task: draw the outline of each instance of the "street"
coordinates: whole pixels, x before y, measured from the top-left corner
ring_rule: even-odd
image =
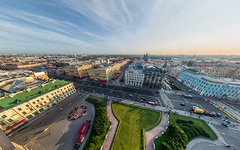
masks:
[[[47,114],[30,123],[13,136],[10,139],[19,144],[24,145],[29,149],[44,149],[48,150],[61,149],[72,149],[75,143],[78,133],[79,127],[80,129],[81,124],[87,120],[91,120],[93,121],[95,113],[94,112],[94,107],[90,104],[84,101],[83,100],[88,96],[78,92],[57,105],[54,109]],[[87,106],[87,114],[81,118],[77,120],[73,121],[68,121],[67,118],[68,113],[77,105],[83,105]],[[63,108],[61,112],[60,108]],[[51,142],[48,141],[51,139]]]

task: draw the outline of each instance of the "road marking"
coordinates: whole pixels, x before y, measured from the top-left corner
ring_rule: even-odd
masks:
[[[28,149],[27,146],[28,145],[30,144],[42,135],[49,129],[53,127],[55,123],[56,123],[65,117],[63,116],[61,117],[49,125],[48,126],[44,131],[36,136],[24,145],[24,147]]]

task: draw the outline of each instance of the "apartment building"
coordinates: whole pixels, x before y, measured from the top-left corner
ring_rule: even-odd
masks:
[[[160,87],[161,85],[161,81],[163,77],[163,73],[162,69],[159,68],[154,65],[149,63],[139,62],[133,62],[125,72],[125,84],[129,86],[140,86],[140,87],[144,86],[152,88],[155,87]]]
[[[190,70],[185,70],[181,72],[177,78],[177,80],[181,82],[185,85],[191,88],[195,91],[199,93],[201,95],[207,96],[209,97],[224,98],[232,100],[240,100],[240,80],[226,79],[227,78],[216,79],[208,76],[197,71],[198,70],[188,69]]]
[[[238,67],[234,66],[232,67],[227,66],[227,67],[220,66],[218,67],[201,67],[197,69],[203,73],[207,74],[212,77],[217,78],[227,78],[240,79],[240,66]]]
[[[95,66],[92,68],[88,70],[88,74],[90,78],[90,79],[97,80],[104,83],[105,82],[107,82],[112,79],[117,72],[125,65],[130,61],[128,60],[122,60],[124,61],[113,63],[114,64],[109,64],[107,63]]]
[[[68,66],[64,68],[64,72],[69,76],[81,78],[88,76],[88,72],[87,70],[93,67],[93,65],[89,63],[90,64],[83,64],[75,66]]]
[[[144,78],[143,65],[141,63],[137,63],[135,62],[134,64],[130,65],[128,69],[125,72],[125,84],[129,86],[134,86],[141,87],[143,86]]]
[[[37,62],[39,63],[33,62],[21,63],[15,62],[11,62],[13,63],[2,63],[0,67],[0,68],[8,70],[12,70],[23,69],[30,68],[38,66],[41,66],[46,64],[46,62]]]
[[[60,102],[72,94],[76,92],[76,90],[73,84],[69,82],[61,80],[54,80],[52,81],[44,84],[38,87],[32,88],[33,89],[27,91],[23,91],[14,95],[3,97],[0,100],[0,129],[1,129],[6,133],[8,133],[17,128],[28,121],[28,120],[41,113],[48,109]]]

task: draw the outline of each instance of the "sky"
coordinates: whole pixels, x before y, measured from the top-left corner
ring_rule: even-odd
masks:
[[[141,54],[147,52],[151,54],[160,54],[215,55],[240,55],[240,0],[0,0],[0,53],[40,53],[83,54]]]

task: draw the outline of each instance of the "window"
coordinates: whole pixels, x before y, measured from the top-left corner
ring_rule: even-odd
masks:
[[[18,111],[21,111],[23,109],[19,108],[18,107]]]
[[[6,124],[3,122],[0,123],[1,126],[5,126]]]
[[[36,102],[33,102],[33,104],[36,104]]]
[[[28,114],[24,111],[21,113],[24,115]]]
[[[30,111],[33,111],[32,107],[31,109],[30,107]]]
[[[28,103],[26,106],[27,107],[29,107]]]
[[[10,122],[14,121],[10,118],[7,120]]]
[[[7,116],[6,115],[2,115],[2,118],[6,118]]]
[[[40,106],[36,105],[37,108],[40,108],[38,107]]]

